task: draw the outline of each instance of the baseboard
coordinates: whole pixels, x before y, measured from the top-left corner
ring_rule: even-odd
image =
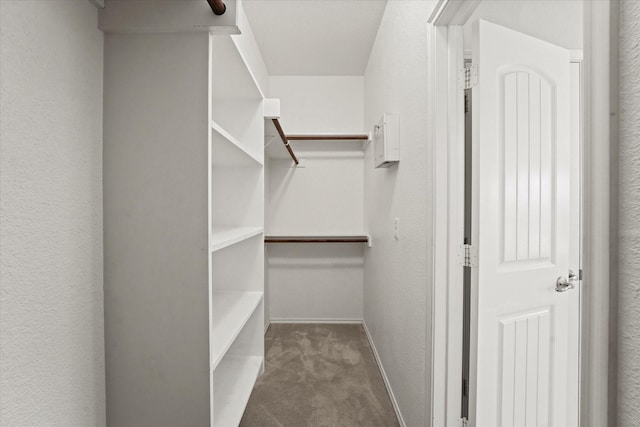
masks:
[[[302,323],[308,323],[331,324],[362,324],[364,320],[360,319],[349,319],[335,318],[331,319],[323,318],[318,319],[302,318],[297,319],[285,318],[282,319],[278,318],[272,318],[269,323],[272,324]]]
[[[369,342],[371,348],[378,366],[385,385],[389,395],[395,412],[399,423],[401,427],[406,427],[406,425],[403,418],[398,404],[385,371],[382,363],[371,335],[366,324],[363,319],[362,324]]]
[[[267,332],[270,325],[271,325],[271,321],[267,321],[265,325],[264,334],[266,335]]]

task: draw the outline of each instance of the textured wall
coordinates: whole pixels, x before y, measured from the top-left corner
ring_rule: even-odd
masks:
[[[360,76],[271,76],[269,80],[269,96],[281,99],[281,122],[285,132],[292,134],[301,133],[358,133],[363,132],[364,107],[363,102],[364,79]]]
[[[97,11],[87,0],[4,1],[0,4],[0,49],[2,53],[0,64],[0,201],[1,221],[0,244],[0,357],[2,365],[0,379],[1,425],[9,427],[55,426],[74,427],[105,425],[102,260],[102,90],[103,36],[97,29]]]
[[[371,145],[365,160],[365,210],[367,229],[373,236],[373,248],[367,251],[365,261],[364,318],[376,347],[407,426],[415,427],[427,425],[429,418],[429,381],[427,368],[430,364],[430,330],[431,249],[432,238],[431,217],[431,149],[428,145],[427,109],[429,101],[427,95],[427,21],[436,1],[388,1],[365,76],[365,125],[368,130],[378,122],[383,113],[400,113],[401,159],[399,165],[387,169],[374,169]],[[393,217],[400,218],[400,241],[393,238]]]
[[[464,43],[466,49],[471,49],[472,33],[472,23],[479,18],[513,29],[568,49],[582,49],[583,43],[583,1],[569,0],[538,0],[516,1],[494,0],[482,0],[471,16],[464,28]]]
[[[364,187],[363,154],[361,143],[293,142],[294,150],[304,167],[290,169],[291,161],[281,142],[276,139],[270,148],[274,154],[283,158],[270,159],[267,168],[267,234],[293,235],[318,234],[361,234],[364,229]],[[266,245],[269,261],[269,300],[270,312],[272,320],[361,320],[363,301],[363,244],[304,244]],[[364,78],[360,76],[271,76],[270,81],[270,96],[281,100],[281,123],[286,133],[362,133],[364,114]]]
[[[638,104],[640,97],[640,82],[638,70],[640,66],[640,3],[636,0],[622,0],[621,4],[620,27],[620,106],[619,225],[619,328],[618,341],[619,345],[618,362],[618,426],[623,427],[637,426],[640,419],[640,108]]]

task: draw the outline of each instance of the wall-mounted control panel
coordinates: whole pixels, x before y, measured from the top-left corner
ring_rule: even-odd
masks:
[[[399,162],[400,158],[400,119],[398,114],[387,114],[385,113],[378,124],[374,128],[373,134],[374,146],[374,164],[376,168],[387,168]]]

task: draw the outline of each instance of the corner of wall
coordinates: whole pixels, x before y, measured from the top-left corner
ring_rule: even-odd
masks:
[[[398,2],[388,1],[365,73],[365,128],[372,127],[384,113],[396,113],[400,115],[401,139],[399,164],[387,169],[373,169],[371,145],[367,150],[365,164],[365,206],[367,226],[375,244],[365,255],[364,318],[368,333],[387,378],[399,412],[407,425],[424,425],[430,418],[430,349],[431,249],[432,232],[431,215],[431,148],[426,144],[428,104],[427,93],[428,47],[427,20],[436,2]],[[393,226],[395,217],[401,219],[400,239],[394,239]]]

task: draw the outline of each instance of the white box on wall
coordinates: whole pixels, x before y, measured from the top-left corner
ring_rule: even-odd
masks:
[[[264,103],[264,107],[263,107],[265,119],[280,119],[280,99],[276,98],[265,98]]]
[[[400,158],[400,135],[399,114],[387,114],[385,113],[379,123],[374,128],[373,136],[374,142],[374,164],[376,168],[387,168],[399,162]]]

